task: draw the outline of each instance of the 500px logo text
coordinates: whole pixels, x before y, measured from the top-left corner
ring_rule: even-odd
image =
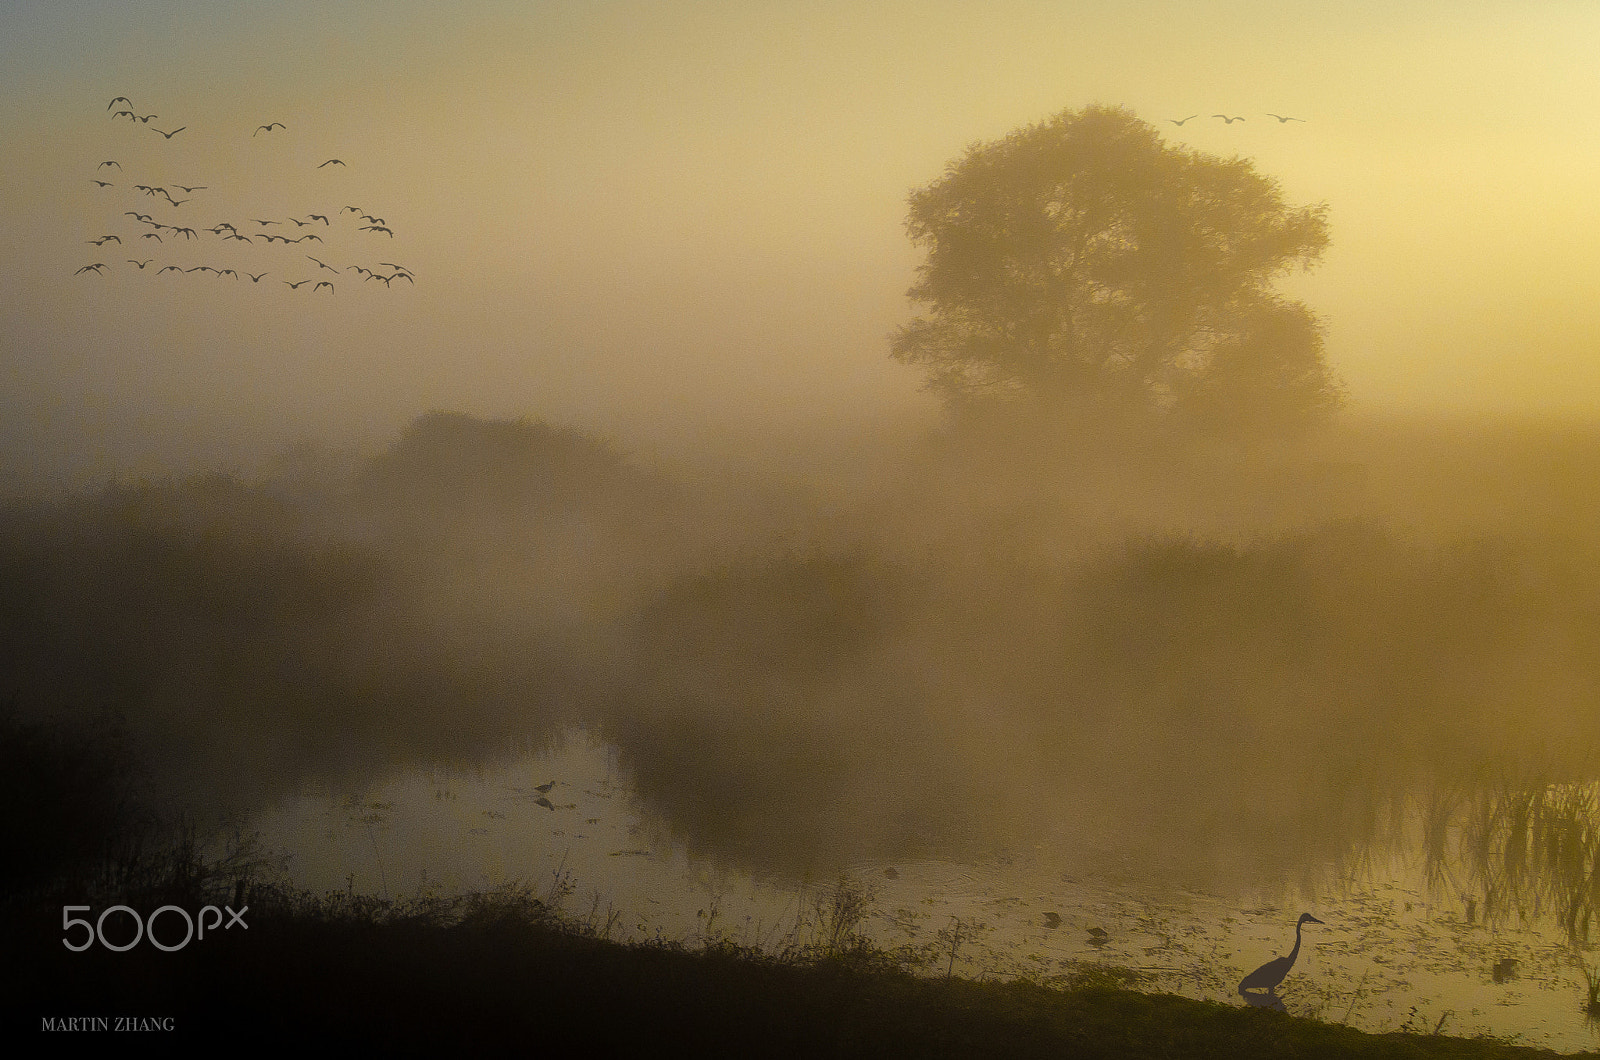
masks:
[[[204,940],[207,930],[230,930],[234,925],[249,930],[243,918],[249,907],[245,905],[236,912],[230,905],[220,909],[213,905],[204,906],[194,918],[182,907],[170,904],[159,907],[146,918],[127,905],[114,905],[107,908],[93,921],[72,916],[74,912],[88,912],[93,907],[86,905],[63,905],[63,945],[75,952],[87,951],[97,940],[106,949],[119,952],[131,949],[147,936],[151,945],[163,951],[170,952],[181,950],[193,940]],[[117,913],[124,913],[133,920],[134,933],[131,941],[116,943],[107,940],[104,929],[108,917]],[[180,918],[184,925],[183,938],[176,942],[164,942],[156,937],[156,921],[164,914]],[[75,944],[69,934],[80,925],[84,930],[82,941]],[[223,923],[223,909],[228,914],[228,921]],[[164,933],[173,930],[164,927]]]

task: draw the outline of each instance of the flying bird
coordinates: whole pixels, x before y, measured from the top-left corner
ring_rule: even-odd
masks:
[[[362,213],[362,209],[357,206],[350,206],[348,205],[341,209],[340,213],[347,212]]]
[[[231,232],[231,234],[224,237],[225,240],[229,239],[248,242],[253,242],[251,238],[240,234],[236,232]]]
[[[159,242],[165,242],[157,232],[143,233],[140,238],[151,238],[155,239]]]
[[[329,159],[315,168],[322,168],[330,164],[337,164],[341,166],[347,166],[341,159]]]
[[[246,273],[255,283],[259,283],[261,279],[267,275],[267,273],[259,274],[250,274]]]
[[[1199,115],[1191,115],[1181,120],[1175,119],[1168,119],[1171,123],[1181,127],[1186,123],[1186,122]]]
[[[1257,1003],[1246,991],[1262,990],[1269,996],[1275,996],[1276,988],[1289,973],[1298,955],[1301,945],[1301,934],[1304,923],[1325,923],[1308,913],[1303,913],[1297,922],[1295,946],[1288,956],[1277,958],[1264,964],[1249,974],[1239,983],[1238,992],[1253,1004]]]
[[[113,119],[124,116],[129,117],[130,121],[137,120],[137,116],[130,110],[119,110],[112,115]]]
[[[108,166],[116,166],[119,170],[122,168],[118,162],[114,160],[107,160],[109,161],[104,161],[98,165],[96,169]]]
[[[110,110],[112,106],[119,102],[123,102],[128,104],[131,108],[131,100],[129,100],[125,97],[120,96],[115,98],[108,103],[107,109]]]
[[[169,132],[155,128],[152,130],[160,133],[167,139],[169,140],[179,132],[183,131],[188,127],[184,126]]]
[[[139,121],[146,124],[153,118],[158,117],[156,114],[145,115],[143,116],[135,115],[129,112],[131,118],[137,119]]]
[[[1279,115],[1268,112],[1267,116],[1272,117],[1278,120],[1280,124],[1286,123],[1292,121],[1305,122],[1305,119],[1300,119],[1296,117]]]
[[[373,275],[373,271],[357,265],[347,266],[345,271],[357,271],[366,275],[369,276]]]
[[[384,262],[380,264],[394,269],[399,272],[410,272],[405,267],[395,263],[390,263]]]
[[[151,216],[149,215],[141,214],[135,211],[126,211],[123,216],[131,216],[140,221],[147,222],[151,220]]]
[[[251,219],[260,225],[264,226],[268,225],[281,224],[281,222],[276,220],[269,220]]]
[[[105,263],[94,263],[96,264],[87,265],[81,268],[74,273],[75,276],[86,271],[94,271],[106,268]]]
[[[373,224],[380,225],[384,224],[384,219],[370,215],[363,214],[361,219]]]
[[[139,267],[141,271],[154,259],[147,259],[141,262],[134,259],[125,259],[130,263],[132,263]]]
[[[307,255],[308,259],[311,260],[322,268],[336,273],[340,271],[332,267],[309,255]]]
[[[182,268],[175,265],[169,265],[158,271],[158,275],[169,271],[184,272]]]
[[[219,276],[226,275],[232,275],[237,281],[238,275],[233,269],[224,269],[217,272]]]
[[[1233,122],[1245,120],[1244,116],[1235,116],[1231,117],[1221,113],[1212,115],[1214,117],[1222,118],[1227,124],[1231,125]]]
[[[324,215],[319,215],[313,214],[308,216],[310,220],[321,220],[326,226],[329,225],[328,218]]]
[[[298,243],[308,239],[320,242],[325,242],[321,237],[313,233],[309,233],[293,240],[285,239],[286,242],[291,242]]]
[[[286,130],[286,126],[279,122],[273,122],[266,125],[259,126],[251,136],[257,135],[262,131],[266,131],[270,132],[274,127]]]
[[[396,278],[402,278],[415,285],[414,278],[409,273],[401,272],[396,272],[387,278],[389,280]]]
[[[169,194],[168,198],[171,205],[175,207],[179,206],[188,201],[191,201],[189,197],[181,200],[172,200]]]
[[[175,185],[185,192],[187,194],[191,194],[196,191],[201,190],[208,190],[208,186],[187,186]]]
[[[185,227],[166,226],[190,239],[196,239],[197,235],[194,229]]]
[[[114,240],[121,244],[120,238],[115,235],[105,235],[97,239],[85,241],[101,247],[105,242]]]
[[[377,231],[386,233],[392,238],[394,233],[389,228],[379,225],[372,225],[370,226],[363,226],[360,230],[367,231]]]
[[[327,281],[322,281],[317,283],[313,290],[314,292],[323,287],[327,287],[330,291],[330,293],[336,293],[332,283]]]
[[[284,282],[293,289],[297,289],[301,285],[302,285],[310,280],[303,280],[298,282],[282,281]]]
[[[115,186],[111,183],[91,178],[93,183],[95,183],[102,188]]]

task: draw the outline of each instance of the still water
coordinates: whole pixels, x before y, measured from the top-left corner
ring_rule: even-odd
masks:
[[[1018,850],[973,865],[930,861],[852,865],[847,874],[871,895],[860,932],[885,948],[917,953],[929,974],[1050,979],[1093,964],[1125,969],[1139,988],[1241,1005],[1237,982],[1257,966],[1291,951],[1298,915],[1309,911],[1325,923],[1308,924],[1295,966],[1279,990],[1289,1012],[1379,1032],[1404,1029],[1496,1037],[1568,1052],[1600,1047],[1600,1033],[1585,1015],[1587,952],[1574,952],[1558,928],[1534,921],[1487,926],[1455,899],[1430,893],[1416,868],[1399,859],[1308,892],[1236,898],[1141,886],[1138,880],[1074,873],[1049,849]],[[619,941],[673,940],[692,945],[720,939],[775,950],[820,939],[827,897],[836,879],[778,884],[692,860],[681,843],[645,822],[608,748],[578,735],[554,751],[506,766],[463,773],[412,774],[358,795],[310,792],[251,821],[264,846],[285,853],[288,882],[316,891],[345,890],[397,898],[526,884],[541,898]]]

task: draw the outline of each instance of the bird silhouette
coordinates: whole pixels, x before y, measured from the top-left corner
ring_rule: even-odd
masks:
[[[1303,913],[1297,923],[1295,944],[1288,956],[1277,958],[1264,964],[1243,978],[1238,987],[1239,994],[1253,1005],[1271,1005],[1271,1001],[1276,999],[1276,988],[1289,973],[1300,951],[1302,930],[1305,923],[1325,923],[1308,913]],[[1246,991],[1264,991],[1264,994],[1251,994]]]
[[[369,226],[364,226],[359,230],[368,231],[376,231],[385,233],[392,238],[393,234],[392,230],[386,227],[379,225],[371,225]]]
[[[1221,113],[1212,115],[1214,117],[1221,118],[1229,125],[1236,121],[1242,121],[1246,119],[1242,116],[1235,116],[1231,117]]]
[[[292,289],[296,289],[300,286],[310,281],[308,279],[296,282],[284,281]]]
[[[268,220],[252,219],[256,223],[263,226],[270,225],[280,225],[282,222],[275,220]]]
[[[181,200],[172,200],[169,194],[168,198],[171,205],[175,207],[192,200],[189,197]]]
[[[235,231],[224,237],[225,240],[229,239],[248,242],[253,242],[252,238],[240,234]]]
[[[123,102],[128,104],[131,108],[131,100],[128,100],[126,97],[120,96],[115,98],[108,103],[107,110],[110,110],[112,106],[119,102]]]
[[[158,117],[158,115],[154,114],[139,116],[141,115],[135,115],[130,112],[130,117],[146,124],[153,118]]]
[[[251,274],[245,273],[251,278],[252,282],[259,283],[261,279],[267,275],[267,273],[259,274]]]
[[[339,270],[332,267],[309,255],[307,255],[308,259],[311,260],[323,269],[337,273]]]
[[[114,166],[120,170],[122,168],[118,162],[114,160],[107,160],[109,161],[104,161],[98,165],[96,169],[108,166]]]
[[[100,180],[91,178],[93,183],[95,183],[102,188],[115,186],[110,182],[100,181]]]
[[[112,115],[114,120],[119,117],[126,116],[132,121],[137,121],[137,116],[130,110],[119,110]]]
[[[153,130],[163,135],[166,139],[170,140],[175,135],[179,132],[183,131],[188,127],[184,126],[169,132],[161,130],[157,128],[153,128]]]
[[[278,128],[287,129],[281,122],[273,122],[266,125],[259,126],[252,135],[253,137],[263,131],[271,132],[274,127]]]
[[[158,275],[170,271],[175,271],[181,273],[185,270],[175,265],[169,265],[158,271]]]
[[[353,206],[347,205],[340,210],[341,213],[346,212],[353,212],[359,214],[363,212],[359,206]]]
[[[1172,123],[1180,127],[1184,125],[1185,123],[1198,115],[1191,115],[1183,119],[1167,119]]]
[[[1292,121],[1305,122],[1305,119],[1300,119],[1296,117],[1279,115],[1268,112],[1267,116],[1272,117],[1278,120],[1280,124],[1286,123]]]
[[[321,220],[326,226],[329,225],[328,218],[324,215],[312,214],[308,216],[310,220]]]
[[[149,232],[141,235],[140,239],[154,239],[160,242],[165,242],[157,232]]]
[[[385,223],[384,219],[380,217],[376,217],[368,214],[363,214],[361,219],[375,225],[381,225]]]
[[[126,211],[123,216],[131,216],[140,221],[147,222],[151,220],[151,215],[141,214],[135,211]]]
[[[141,262],[134,259],[125,259],[130,263],[134,264],[142,270],[154,259],[147,259]]]
[[[335,293],[334,285],[330,282],[326,281],[321,281],[313,288],[313,292],[323,287],[327,287],[330,291],[330,293]]]
[[[105,263],[95,263],[93,264],[84,266],[75,272],[74,275],[80,274],[86,271],[97,271],[106,268]]]
[[[188,239],[196,239],[197,235],[194,229],[186,227],[167,226],[177,233],[183,235]]]
[[[553,812],[556,807],[545,797],[541,795],[540,797],[534,800],[535,804],[543,807]]]
[[[343,167],[347,165],[342,160],[338,159],[329,159],[315,168],[322,168],[330,164],[337,164]]]
[[[199,190],[208,190],[208,186],[187,186],[175,185],[188,194],[192,193]]]
[[[113,235],[105,235],[97,239],[85,241],[101,247],[105,242],[114,240],[121,245],[120,237]]]

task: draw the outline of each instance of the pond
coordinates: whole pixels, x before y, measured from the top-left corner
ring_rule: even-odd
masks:
[[[1585,1014],[1587,954],[1575,951],[1557,926],[1532,919],[1489,925],[1459,900],[1430,893],[1417,866],[1399,857],[1318,886],[1244,898],[1150,885],[1133,877],[1085,873],[1042,845],[967,864],[930,860],[848,866],[847,885],[866,899],[858,930],[882,947],[916,955],[926,974],[1049,979],[1101,965],[1138,988],[1242,1005],[1237,984],[1249,971],[1291,950],[1300,913],[1310,912],[1324,923],[1306,923],[1302,948],[1279,991],[1289,1012],[1378,1032],[1398,1030],[1491,1036],[1567,1052],[1600,1046],[1600,1034]],[[265,847],[285,852],[288,881],[314,891],[349,890],[394,898],[526,884],[545,901],[618,941],[669,940],[694,945],[719,939],[775,951],[816,941],[828,932],[828,906],[839,877],[784,884],[689,858],[684,845],[644,819],[609,747],[578,736],[552,752],[503,766],[466,772],[413,773],[357,796],[309,791],[250,822]]]

